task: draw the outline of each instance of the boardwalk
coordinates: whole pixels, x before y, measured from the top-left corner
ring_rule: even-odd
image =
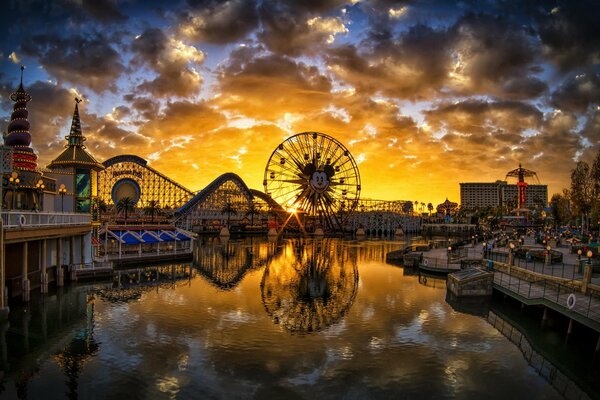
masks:
[[[596,291],[591,291],[587,294],[580,293],[576,287],[568,284],[569,280],[562,284],[545,279],[534,281],[525,280],[501,271],[494,270],[494,284],[495,288],[519,300],[528,305],[537,304],[542,304],[575,320],[595,330],[600,332],[600,294]],[[567,300],[571,294],[576,297],[572,308],[568,307]]]

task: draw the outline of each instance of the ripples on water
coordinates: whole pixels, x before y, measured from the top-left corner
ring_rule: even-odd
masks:
[[[9,326],[2,326],[3,398],[89,398],[106,399],[129,398],[290,398],[445,398],[476,399],[483,398],[561,398],[527,363],[518,349],[482,317],[456,312],[445,302],[445,283],[438,278],[425,279],[384,262],[386,252],[401,248],[404,243],[379,241],[351,242],[334,239],[313,240],[297,239],[276,243],[252,238],[237,241],[208,240],[198,250],[194,264],[178,264],[119,272],[112,283],[75,286],[45,297],[36,297],[29,307],[12,307]]]

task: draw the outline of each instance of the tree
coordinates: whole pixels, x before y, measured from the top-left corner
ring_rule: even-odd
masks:
[[[250,216],[251,218],[251,226],[255,225],[254,224],[254,217],[255,215],[259,215],[259,211],[254,201],[253,200],[250,204],[248,209],[246,213],[245,212],[245,216]]]
[[[230,217],[233,213],[233,215],[237,214],[237,211],[233,205],[229,202],[227,202],[221,211],[222,214],[227,214],[227,227],[229,230],[230,224]]]
[[[154,216],[160,213],[160,209],[161,210],[159,201],[155,200],[150,200],[144,210],[145,215],[150,215],[152,224],[154,221]]]
[[[98,221],[102,221],[102,214],[107,212],[108,210],[108,205],[103,199],[99,198],[95,198],[94,201],[94,205],[97,211],[97,217]]]
[[[432,212],[434,208],[432,203],[431,202],[427,204],[427,208],[430,215],[431,215]]]
[[[552,217],[557,228],[564,225],[568,224],[571,218],[571,215],[569,207],[569,200],[566,196],[562,194],[556,193],[551,198],[550,204]]]
[[[594,198],[594,190],[595,184],[590,167],[585,161],[578,161],[571,174],[571,200],[577,214],[581,216],[581,226],[582,232],[586,233],[589,223],[589,215],[591,211]]]
[[[120,199],[116,205],[117,212],[119,213],[123,212],[124,213],[125,223],[126,225],[127,221],[129,212],[133,212],[135,204],[132,198],[128,197],[125,197]]]

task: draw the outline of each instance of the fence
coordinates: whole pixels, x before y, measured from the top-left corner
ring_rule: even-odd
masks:
[[[581,260],[576,264],[554,263],[547,265],[543,261],[539,261],[534,259],[529,261],[515,256],[513,258],[513,265],[526,270],[546,275],[574,280],[575,279],[582,279],[584,267],[589,262],[587,259]],[[485,258],[494,261],[508,264],[509,260],[509,255],[505,252],[492,251],[487,253]],[[598,260],[594,260],[590,263],[594,266],[594,271],[598,271],[599,267]]]
[[[4,228],[21,228],[45,226],[70,225],[85,225],[91,223],[91,217],[89,214],[79,213],[67,213],[45,212],[11,211],[2,211],[2,217]]]
[[[598,324],[600,323],[600,293],[590,290],[585,294],[581,293],[576,286],[569,282],[561,283],[544,279],[529,281],[498,270],[494,267],[494,284],[506,289],[528,300],[545,300],[555,304],[565,310],[588,318]]]

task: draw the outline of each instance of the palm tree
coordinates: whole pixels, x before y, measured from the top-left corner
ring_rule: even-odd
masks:
[[[233,215],[237,214],[237,211],[233,205],[229,202],[227,202],[221,211],[222,214],[227,214],[227,227],[229,230],[230,224],[230,215],[235,214]]]
[[[123,197],[117,202],[116,207],[117,213],[124,212],[125,224],[127,223],[128,215],[128,213],[133,211],[134,209],[135,204],[132,198],[130,197]]]
[[[154,217],[155,215],[160,213],[161,208],[160,207],[160,202],[157,200],[150,200],[144,210],[145,215],[150,215],[152,224],[154,221]]]
[[[431,217],[431,214],[434,208],[432,203],[431,202],[427,204],[427,208],[430,215]]]
[[[108,210],[108,205],[103,199],[99,198],[95,198],[94,201],[94,205],[97,211],[97,220],[100,221],[102,220],[102,214],[107,212]]]
[[[416,213],[418,213],[418,209],[419,201],[417,200],[415,200],[414,203],[413,211]]]
[[[255,215],[259,215],[259,211],[254,201],[252,201],[249,206],[248,210],[245,214],[245,216],[249,216],[250,214],[251,220],[251,226],[253,226],[254,225],[253,220],[254,222],[254,217]]]

